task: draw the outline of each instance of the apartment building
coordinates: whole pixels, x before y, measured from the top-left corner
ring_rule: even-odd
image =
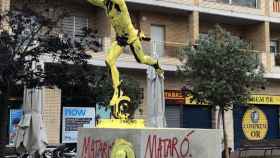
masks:
[[[181,97],[180,90],[184,84],[179,79],[175,77],[177,67],[180,63],[176,57],[178,48],[193,42],[200,36],[198,35],[203,35],[215,25],[218,24],[234,35],[250,42],[254,50],[258,52],[258,57],[265,67],[265,76],[269,83],[265,90],[255,92],[249,104],[253,105],[257,108],[252,113],[259,115],[265,115],[265,136],[261,137],[247,135],[248,131],[244,130],[244,120],[251,119],[244,116],[250,108],[246,106],[241,106],[237,109],[227,112],[226,118],[229,137],[231,147],[237,149],[240,145],[240,141],[247,139],[272,139],[280,137],[279,113],[280,111],[280,43],[280,1],[276,0],[126,0],[135,27],[145,32],[146,36],[150,36],[153,42],[143,42],[144,50],[149,54],[155,52],[159,53],[160,58],[160,62],[165,71],[165,82],[166,114],[168,127],[193,128],[216,128],[218,125],[217,109],[212,109],[206,105],[196,105],[190,102],[188,98]],[[85,1],[79,0],[64,0],[59,1],[49,0],[29,0],[30,5],[37,9],[42,9],[47,6],[42,6],[40,2],[55,3],[60,3],[64,7],[71,10],[71,15],[63,19],[60,29],[66,33],[70,34],[74,37],[78,36],[81,28],[86,26],[98,30],[98,34],[101,38],[103,45],[102,51],[93,54],[92,65],[104,67],[105,54],[114,36],[114,32],[103,10],[91,5]],[[58,89],[45,89],[43,94],[44,106],[44,120],[47,130],[49,142],[55,144],[61,141],[61,129],[62,107],[68,105],[62,105],[61,97],[62,91]],[[147,119],[147,112],[149,109],[146,99],[146,72],[147,66],[137,63],[132,54],[127,48],[118,60],[117,66],[123,70],[126,74],[132,75],[138,78],[144,91],[144,98],[142,107],[144,112],[143,115],[137,112],[136,117]],[[2,11],[17,5],[21,5],[21,2],[13,0],[2,0],[0,4]],[[52,7],[47,14],[52,15]],[[249,134],[253,130],[249,130]]]

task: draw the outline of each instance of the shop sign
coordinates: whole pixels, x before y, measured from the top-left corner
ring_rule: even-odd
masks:
[[[242,121],[242,127],[245,137],[249,140],[262,140],[266,137],[268,130],[268,122],[267,118],[265,114],[261,109],[255,107],[253,108],[249,108],[244,114]]]
[[[260,95],[251,95],[248,101],[249,104],[259,104],[274,105],[280,105],[280,96],[276,96]]]
[[[250,104],[254,104],[271,105],[280,105],[280,96],[276,96],[262,95],[251,95],[248,100],[247,103]],[[185,104],[194,105],[208,105],[204,103],[202,104],[195,102],[197,101],[192,101],[192,96],[189,96],[185,98]]]
[[[78,133],[79,128],[91,128],[95,127],[95,108],[89,107],[64,107],[63,110],[62,132],[62,143],[77,143]]]
[[[202,103],[197,103],[196,101],[192,100],[192,96],[189,96],[185,97],[182,95],[180,90],[165,90],[165,98],[167,102],[180,103],[180,104],[184,103],[187,105],[207,105],[206,103],[200,104]],[[280,105],[280,96],[259,95],[258,95],[251,95],[248,100],[247,103],[250,104],[254,104],[271,105]]]
[[[23,110],[21,109],[10,109],[10,113],[9,117],[10,115],[9,122],[9,145],[15,145],[16,135],[16,130],[19,123],[21,119],[23,112]]]
[[[192,96],[190,96],[184,97],[181,92],[180,90],[165,90],[165,98],[167,103],[183,104],[192,105],[197,105],[198,103],[195,101],[193,101],[191,100]],[[207,104],[198,104],[200,105],[205,105]]]
[[[180,90],[165,90],[164,95],[165,95],[165,99],[167,102],[180,104],[184,104],[185,99]]]
[[[181,99],[184,100],[184,97],[182,95],[180,90],[165,90],[165,99],[176,100],[176,99],[181,100]]]
[[[193,100],[192,96],[189,96],[185,97],[185,104],[190,105],[209,105],[206,103],[197,103],[197,101]]]

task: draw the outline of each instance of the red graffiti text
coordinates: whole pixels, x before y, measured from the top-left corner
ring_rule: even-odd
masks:
[[[112,147],[112,143],[110,144],[106,143],[106,142],[99,139],[97,139],[95,140],[90,137],[85,137],[82,144],[83,145],[81,149],[82,149],[82,157],[80,158],[110,158],[110,154]]]
[[[190,153],[190,138],[194,131],[190,131],[192,132],[187,133],[185,137],[182,139],[178,139],[177,137],[169,138],[165,138],[159,137],[156,135],[149,135],[146,145],[145,156],[145,158],[165,158],[169,157],[176,158],[188,158],[193,156]]]

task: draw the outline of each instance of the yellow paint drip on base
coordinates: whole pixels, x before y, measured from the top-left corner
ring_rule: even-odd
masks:
[[[112,148],[111,154],[111,158],[135,158],[135,154],[133,149],[133,145],[129,142],[124,139],[118,138],[117,138],[114,143],[114,144]]]
[[[135,119],[129,120],[113,119],[100,119],[98,122],[96,127],[99,128],[145,128],[144,121],[144,119]]]

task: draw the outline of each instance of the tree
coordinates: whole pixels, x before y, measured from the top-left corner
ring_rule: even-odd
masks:
[[[47,84],[46,79],[46,74],[43,68],[43,58],[50,58],[51,61],[63,64],[70,63],[80,65],[87,64],[87,60],[90,56],[85,54],[81,43],[74,41],[67,37],[61,37],[54,29],[57,23],[64,15],[62,14],[52,19],[50,19],[26,7],[22,9],[14,9],[6,13],[1,15],[0,49],[0,91],[2,103],[0,110],[1,123],[0,128],[0,138],[3,142],[1,143],[0,152],[7,141],[8,105],[8,99],[11,95],[11,91],[13,88],[18,86],[28,88],[40,87]],[[2,157],[3,152],[1,152],[0,157]]]
[[[85,65],[81,66],[73,65],[72,66],[66,65],[50,63],[46,65],[47,78],[44,80],[51,85],[55,85],[62,90],[62,97],[66,100],[72,100],[74,99],[83,101],[84,105],[88,105],[98,103],[103,103],[103,105],[109,105],[109,103],[113,94],[112,81],[111,82],[110,72],[106,69],[101,67],[97,67],[90,65]],[[133,111],[135,111],[141,103],[141,96],[140,85],[136,79],[126,75],[122,75],[122,88],[125,94],[126,94],[131,98]],[[60,72],[65,70],[68,74],[61,73]]]
[[[73,89],[77,88],[82,89],[87,92],[87,96],[92,96],[97,101],[102,100],[106,102],[111,95],[111,82],[108,81],[106,71],[97,69],[89,66],[88,61],[91,57],[85,53],[87,50],[98,51],[102,46],[98,39],[96,32],[89,29],[84,29],[84,35],[78,39],[74,39],[62,33],[57,31],[58,24],[67,14],[67,12],[63,12],[55,17],[45,17],[43,13],[34,11],[26,6],[19,9],[14,8],[7,13],[0,16],[1,23],[0,40],[0,99],[1,103],[0,112],[0,157],[3,157],[3,149],[8,140],[7,132],[8,122],[8,100],[14,87],[31,88],[46,86],[50,87],[57,86],[64,89]],[[138,87],[130,84],[128,80],[124,85],[130,90],[137,94],[135,102],[139,103],[140,99],[137,100]],[[109,93],[106,92],[103,87],[109,88]],[[50,65],[58,65],[52,68]],[[45,63],[53,63],[51,64],[43,64]]]
[[[228,147],[226,127],[224,116],[226,111],[232,109],[235,103],[245,102],[252,90],[263,87],[265,82],[263,78],[263,68],[255,52],[251,50],[250,46],[248,44],[237,37],[232,35],[224,30],[220,26],[216,26],[214,29],[208,32],[208,36],[205,38],[199,37],[195,46],[191,45],[183,49],[180,58],[183,63],[183,65],[179,67],[179,74],[187,83],[182,90],[184,95],[189,95],[193,96],[193,100],[199,103],[203,102],[208,104],[211,106],[220,106],[219,114],[222,116],[223,124],[224,144],[225,152],[229,158],[228,151]]]

